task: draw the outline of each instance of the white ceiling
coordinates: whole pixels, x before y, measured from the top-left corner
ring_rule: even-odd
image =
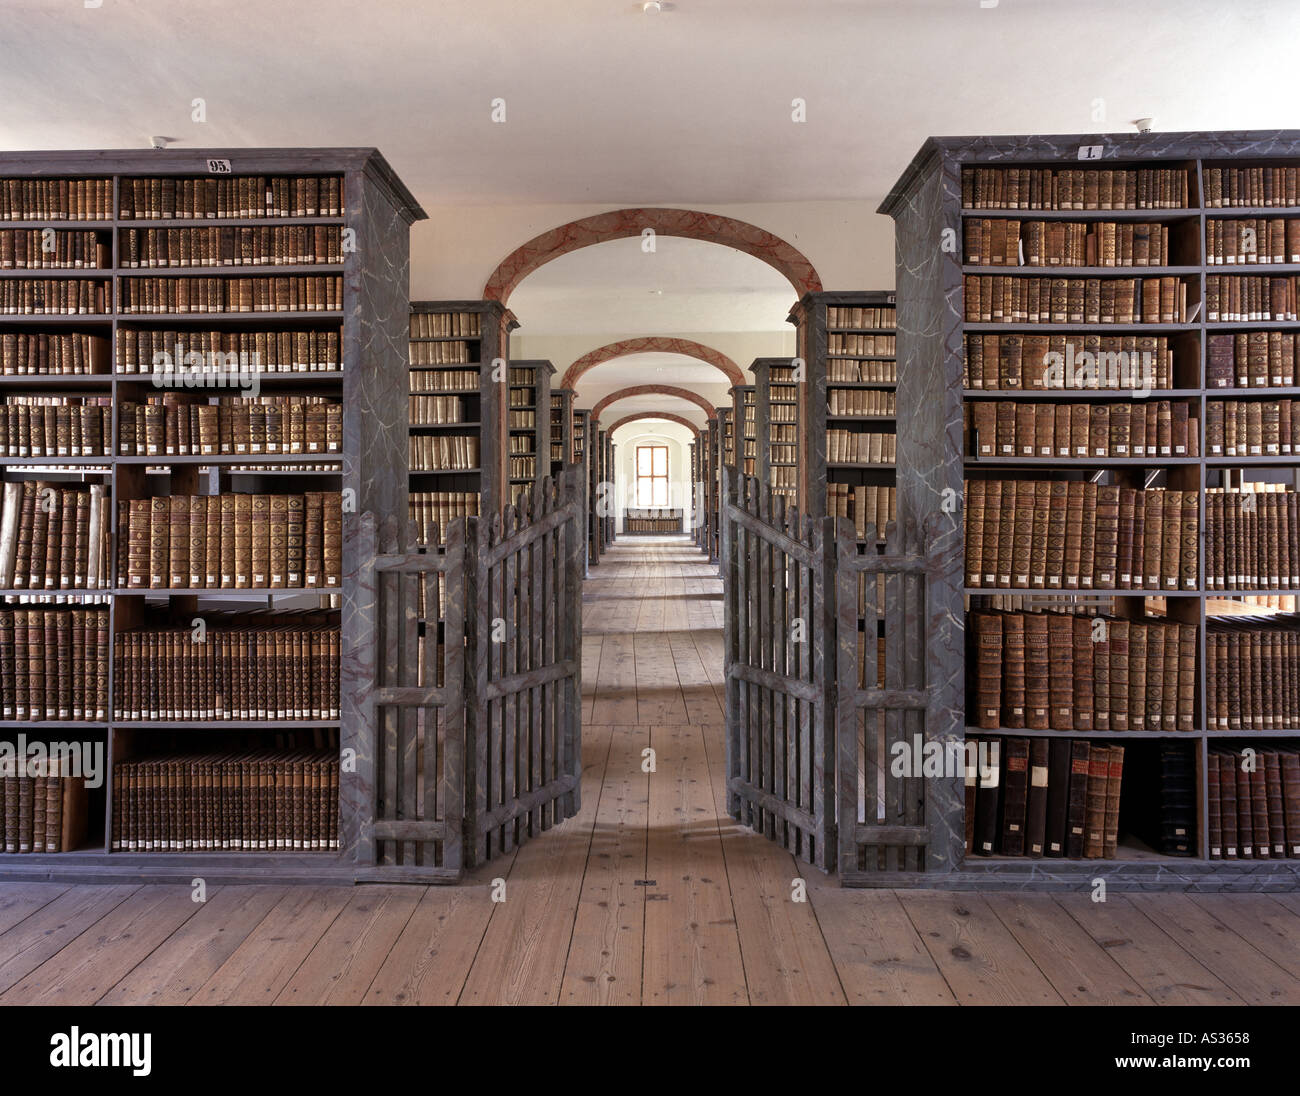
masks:
[[[653,352],[629,355],[606,362],[587,370],[580,379],[579,385],[584,391],[589,387],[620,383],[628,378],[634,378],[633,384],[662,383],[691,388],[701,385],[731,385],[726,375],[712,365],[683,355]],[[740,368],[748,369],[746,363]]]
[[[1123,130],[1134,117],[1153,115],[1160,130],[1294,126],[1294,47],[1300,36],[1300,5],[1291,0],[1000,0],[990,9],[973,0],[677,0],[673,11],[647,17],[632,0],[448,0],[430,5],[401,0],[105,0],[91,9],[80,0],[6,0],[0,56],[0,145],[8,148],[141,147],[151,133],[201,145],[378,145],[423,202],[562,201],[637,203],[766,201],[880,197],[926,135],[938,133],[1060,133]],[[206,99],[207,122],[190,120],[195,97]],[[791,101],[805,99],[807,122],[793,123]],[[495,97],[506,100],[506,123],[490,118]]]
[[[708,332],[782,332],[796,295],[789,281],[769,264],[737,250],[707,241],[659,236],[653,252],[644,251],[641,238],[616,240],[589,246],[556,258],[525,278],[510,297],[510,306],[528,335],[578,334],[609,335],[631,330],[647,335],[690,335]]]

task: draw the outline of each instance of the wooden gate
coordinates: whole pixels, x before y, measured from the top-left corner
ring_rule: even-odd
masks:
[[[585,545],[581,468],[570,467],[556,483],[547,479],[500,516],[452,520],[444,544],[429,536],[418,542],[412,528],[399,540],[395,522],[378,528],[372,515],[363,513],[351,528],[361,565],[356,588],[359,608],[371,625],[368,641],[347,655],[347,670],[369,735],[356,743],[356,775],[346,786],[363,821],[357,840],[357,878],[443,882],[573,815],[579,807],[580,745],[580,613],[582,561]]]
[[[882,873],[923,872],[935,817],[926,808],[930,781],[944,778],[935,768],[933,747],[926,746],[936,721],[929,715],[933,691],[926,687],[928,619],[927,587],[934,570],[931,559],[915,547],[916,540],[891,523],[886,530],[884,553],[860,554],[852,535],[838,538],[836,563],[838,652],[837,751],[839,870],[843,886],[873,883]],[[865,528],[866,544],[877,543],[875,526]]]
[[[835,865],[834,812],[835,648],[834,519],[805,519],[761,482],[729,466],[725,470],[721,531],[724,586],[724,653],[727,700],[727,785],[729,814],[825,871]]]
[[[468,650],[473,664],[473,705],[466,723],[466,750],[473,778],[466,801],[467,866],[505,852],[578,812],[581,765],[580,736],[581,592],[585,513],[581,467],[571,466],[563,472],[557,485],[548,479],[499,516],[478,522],[470,602],[477,608]]]

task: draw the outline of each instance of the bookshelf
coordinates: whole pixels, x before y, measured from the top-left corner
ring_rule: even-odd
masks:
[[[720,497],[721,483],[720,461],[721,439],[719,424],[715,415],[708,420],[705,432],[702,436],[704,440],[704,470],[706,518],[705,522],[706,552],[711,560],[720,560]]]
[[[550,436],[549,447],[550,451],[549,476],[558,476],[568,464],[575,463],[573,444],[574,438],[574,412],[573,405],[574,391],[565,389],[552,389],[550,397]]]
[[[505,341],[517,322],[499,303],[491,301],[419,301],[411,303],[409,350],[409,474],[410,512],[423,542],[434,529],[443,539],[448,522],[457,517],[498,512],[502,508],[505,444],[502,434],[506,413],[500,380],[494,378],[494,365],[505,361]]]
[[[758,476],[758,455],[759,449],[757,423],[757,396],[754,384],[732,387],[732,427],[735,438],[735,456],[740,467],[747,475]]]
[[[1050,773],[1080,764],[1087,770],[1085,828],[1090,842],[1100,816],[1102,834],[1080,860],[1004,856],[1006,798],[1017,813],[1026,791],[1016,777],[996,811],[984,790],[938,781],[930,804],[994,855],[967,855],[962,868],[992,874],[1034,871],[1044,886],[1077,870],[1126,882],[1160,878],[1186,882],[1248,870],[1251,887],[1295,883],[1299,845],[1266,807],[1294,777],[1295,724],[1264,663],[1281,666],[1295,634],[1295,589],[1271,560],[1297,552],[1290,512],[1300,454],[1281,451],[1278,403],[1296,381],[1282,354],[1297,332],[1292,280],[1300,266],[1268,222],[1299,217],[1300,131],[930,139],[881,207],[898,225],[899,511],[907,523],[932,523],[945,572],[930,584],[929,678],[951,720],[927,733],[966,735],[1048,764]],[[1229,457],[1215,404],[1258,401],[1261,412],[1239,415],[1248,448],[1258,420],[1260,449]],[[1271,847],[1245,854],[1228,824],[1251,817],[1251,801],[1269,817]],[[1241,766],[1245,746],[1263,757],[1256,776]],[[1265,253],[1241,250],[1246,220]],[[1260,516],[1292,532],[1270,539]],[[971,690],[954,663],[965,649]],[[1263,289],[1230,279],[1267,278]],[[965,498],[957,514],[943,500]],[[1019,688],[1022,645],[1026,688]]]
[[[598,564],[601,556],[605,554],[609,543],[609,527],[607,519],[601,513],[602,506],[608,506],[611,479],[609,469],[609,443],[607,433],[593,419],[594,446],[593,450],[591,504],[589,515],[593,564]]]
[[[407,391],[405,314],[409,225],[425,214],[375,149],[238,150],[0,153],[11,209],[1,233],[36,231],[55,240],[55,254],[93,264],[49,269],[4,268],[0,277],[34,313],[0,313],[0,387],[11,407],[57,398],[79,408],[77,424],[51,407],[55,447],[81,445],[66,456],[5,458],[0,473],[8,502],[38,482],[63,508],[39,523],[48,562],[67,571],[46,568],[38,590],[8,569],[0,615],[29,625],[23,641],[0,622],[0,662],[13,658],[21,644],[48,652],[40,680],[0,673],[0,692],[13,717],[0,722],[0,736],[67,742],[103,757],[102,783],[79,801],[52,791],[46,806],[61,811],[60,838],[27,855],[0,856],[0,877],[178,879],[346,879],[369,793],[339,762],[339,751],[371,749],[343,652],[364,636],[367,608],[350,585],[358,563],[341,531],[351,512],[406,512]],[[264,776],[310,789],[314,807],[296,818],[228,814],[222,828],[200,813],[194,792],[201,756],[209,774],[248,789],[256,763]],[[354,236],[386,261],[369,263],[347,244]],[[164,787],[187,811],[152,809]]]
[[[551,400],[551,379],[556,369],[548,360],[512,360],[509,371],[508,446],[507,452],[509,492],[507,498],[511,504],[550,474]]]
[[[843,516],[853,521],[865,551],[865,526],[875,524],[879,533],[895,515],[896,462],[887,458],[896,427],[895,409],[896,365],[895,294],[889,290],[808,294],[790,314],[797,329],[798,356],[805,364],[808,382],[799,386],[798,441],[801,512],[814,516]]]
[[[608,511],[602,519],[602,530],[603,544],[606,548],[615,541],[617,517],[615,505],[617,478],[617,447],[608,433],[602,430],[603,444],[603,481],[608,484],[610,503],[604,508]]]
[[[583,467],[583,481],[586,497],[584,528],[587,543],[584,555],[584,575],[588,572],[593,556],[591,532],[592,495],[592,485],[591,452],[588,440],[591,430],[589,409],[572,409],[572,442],[573,462]]]
[[[801,378],[796,380],[795,366],[789,358],[757,358],[751,366],[755,381],[757,416],[756,430],[758,442],[756,475],[771,486],[774,494],[786,498],[788,508],[797,505],[799,485],[798,443]]]

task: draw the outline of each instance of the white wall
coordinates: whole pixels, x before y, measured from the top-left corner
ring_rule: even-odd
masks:
[[[625,508],[635,505],[635,450],[640,445],[664,445],[668,447],[670,505],[683,509],[688,528],[691,518],[690,442],[695,438],[690,431],[676,423],[638,423],[629,424],[616,430],[612,440],[617,447],[616,460],[616,530],[622,533]]]

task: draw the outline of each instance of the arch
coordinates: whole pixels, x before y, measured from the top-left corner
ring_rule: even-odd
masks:
[[[716,408],[697,393],[678,387],[659,384],[645,384],[620,389],[602,398],[592,409],[591,416],[593,421],[598,420],[602,411],[618,400],[639,395],[658,394],[676,397],[693,403],[704,411],[708,418],[715,418]]]
[[[607,432],[610,436],[621,427],[640,420],[652,418],[668,420],[687,428],[693,435],[698,436],[700,428],[682,416],[666,411],[645,411],[629,414],[619,419],[608,428]]]
[[[620,357],[646,352],[669,352],[695,358],[715,367],[725,374],[732,386],[745,384],[743,373],[735,362],[720,352],[692,340],[672,337],[649,336],[615,342],[592,351],[577,360],[566,370],[558,387],[571,390],[583,374],[601,364]]]
[[[789,243],[759,227],[724,216],[692,210],[648,207],[616,210],[572,221],[536,236],[507,256],[495,269],[485,285],[482,297],[506,303],[511,293],[526,276],[557,257],[593,244],[642,236],[644,231],[651,228],[655,234],[694,239],[732,247],[767,263],[789,280],[799,297],[822,290],[822,283],[810,261]]]

